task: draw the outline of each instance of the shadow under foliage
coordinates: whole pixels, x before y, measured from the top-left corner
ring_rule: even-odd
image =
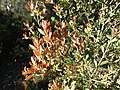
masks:
[[[28,47],[28,44],[31,43],[31,40],[22,40],[22,36],[23,32],[22,30],[23,26],[23,18],[21,17],[15,17],[15,14],[11,12],[6,13],[5,11],[0,11],[0,63],[1,61],[0,70],[0,90],[23,90],[23,86],[22,81],[23,81],[23,77],[21,73],[22,70],[24,65],[28,65],[27,63],[30,57],[29,57],[31,52],[30,51]]]

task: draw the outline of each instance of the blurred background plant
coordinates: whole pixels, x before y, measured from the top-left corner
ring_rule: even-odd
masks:
[[[22,35],[24,31],[22,31],[23,27],[23,23],[24,19],[28,19],[29,20],[31,19],[29,13],[30,12],[26,13],[27,12],[26,5],[27,1],[23,0],[0,0],[0,63],[1,61],[0,70],[0,89],[3,90],[15,90],[13,89],[17,88],[16,81],[18,85],[18,80],[23,78],[23,76],[21,74],[21,70],[22,70],[24,65],[30,66],[27,63],[31,53],[28,47],[28,44],[31,43],[31,40],[22,40]],[[17,89],[19,90],[19,88]]]

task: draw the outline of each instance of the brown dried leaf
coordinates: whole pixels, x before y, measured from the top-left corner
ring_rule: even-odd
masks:
[[[24,79],[27,81],[31,79],[33,75],[30,75]]]
[[[56,14],[57,10],[55,9],[52,9]]]
[[[36,56],[40,57],[41,55],[40,51],[36,50],[33,51]]]
[[[48,22],[46,26],[46,29],[50,29],[50,22]]]
[[[36,38],[35,39],[34,37],[33,42],[34,45],[37,49],[39,45],[38,43],[38,39]]]
[[[54,39],[56,39],[56,38],[60,39],[60,35],[59,37],[58,32],[56,29],[53,34]]]
[[[22,75],[25,76],[27,75],[27,72],[22,71]]]
[[[47,36],[42,37],[44,38],[44,40],[49,42],[50,40],[51,42],[51,38]]]

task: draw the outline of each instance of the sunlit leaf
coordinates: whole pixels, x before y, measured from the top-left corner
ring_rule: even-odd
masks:
[[[30,10],[32,11],[34,8],[34,2],[33,1],[29,1],[28,4]]]
[[[49,32],[49,37],[53,36],[52,35],[52,32]]]
[[[56,14],[57,10],[55,9],[52,9]]]
[[[44,38],[44,40],[48,42],[51,41],[51,38],[47,36],[42,37]]]
[[[23,22],[24,25],[28,28],[29,28],[29,23],[27,22]]]
[[[34,46],[35,46],[37,49],[39,44],[38,43],[38,39],[36,38],[34,38],[33,41]]]
[[[49,62],[47,62],[46,67],[48,69],[50,69],[51,65]]]
[[[54,3],[53,0],[46,0],[45,3],[47,4],[51,3],[52,5]]]
[[[42,26],[44,30],[46,30],[47,22],[48,21],[42,20]]]
[[[27,69],[25,65],[24,69],[25,73]]]
[[[33,65],[36,65],[36,63],[33,57],[31,57],[31,61]]]
[[[46,61],[44,60],[42,60],[42,64],[45,65],[46,65]]]
[[[26,76],[27,74],[27,72],[22,71],[22,75]]]
[[[42,45],[43,41],[41,38],[39,41],[39,46]]]
[[[65,86],[64,90],[69,90],[71,89],[67,86],[69,85]]]
[[[26,81],[30,80],[33,76],[34,75],[30,75],[25,78]]]
[[[25,34],[27,33],[23,34],[23,38],[21,39],[29,39],[29,37]]]
[[[101,46],[102,53],[104,53],[104,46]]]
[[[112,36],[111,35],[107,35],[105,36],[109,39],[112,39]]]
[[[42,31],[42,30],[38,28],[38,31],[43,35],[45,35],[44,31]]]
[[[102,66],[109,63],[107,62],[109,61],[104,61],[102,62],[101,62],[100,66]]]
[[[46,55],[48,52],[48,48],[46,48],[43,53],[43,55]]]
[[[97,69],[97,62],[94,58],[94,64]]]
[[[84,31],[86,33],[88,33],[88,29],[85,28]]]
[[[119,39],[115,38],[110,41],[112,43],[117,41]]]
[[[36,70],[35,68],[28,68],[28,71],[33,72],[37,71]]]
[[[36,50],[33,51],[36,56],[40,57],[41,55],[40,51]]]
[[[44,75],[48,75],[50,72],[50,70],[47,70],[44,74]]]
[[[29,47],[33,50],[37,50],[33,45],[29,44]]]
[[[113,61],[116,63],[118,63],[120,60],[119,59],[117,60]]]
[[[46,29],[49,29],[50,27],[50,22],[48,22],[46,26]]]
[[[59,37],[58,32],[56,29],[53,34],[54,39],[56,39],[56,38],[60,39],[60,35]]]
[[[76,81],[73,81],[71,84],[71,89],[69,90],[75,90],[75,85]]]

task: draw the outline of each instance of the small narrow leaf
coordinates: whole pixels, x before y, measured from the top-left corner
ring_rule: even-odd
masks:
[[[53,36],[52,35],[52,32],[49,32],[49,37]]]
[[[56,14],[57,10],[55,9],[52,9]]]
[[[110,41],[112,43],[117,41],[119,39],[115,38]]]
[[[88,33],[88,31],[85,27],[84,32],[87,33]]]
[[[94,64],[97,69],[97,62],[94,58]]]
[[[33,51],[36,56],[40,57],[41,56],[40,51],[35,50]]]
[[[102,53],[104,53],[104,48],[105,47],[101,46]]]
[[[68,30],[65,31],[63,36],[66,37],[68,34]]]
[[[120,60],[119,59],[117,60],[113,61],[116,63],[118,63]]]
[[[25,76],[27,75],[27,72],[22,71],[22,75]]]
[[[58,21],[58,27],[62,28],[60,27],[62,27],[60,23]]]
[[[47,36],[44,36],[44,40],[49,42],[50,40],[51,42],[51,38]]]
[[[44,30],[46,30],[47,22],[48,21],[42,20],[42,26]]]
[[[25,73],[27,70],[26,65],[24,68]]]
[[[45,35],[44,31],[42,31],[42,30],[38,28],[38,31],[43,35]]]
[[[65,86],[64,90],[69,90],[71,89],[67,86],[69,85]]]
[[[44,60],[42,60],[42,64],[45,65],[46,65],[46,61]]]
[[[33,41],[34,46],[37,48],[38,46],[38,39],[36,38],[34,38]]]
[[[48,22],[46,26],[46,29],[49,29],[50,27],[50,22]]]
[[[42,74],[47,75],[50,73],[50,70],[46,70],[48,71],[44,71],[46,72]]]
[[[111,35],[107,35],[105,36],[109,39],[112,39],[112,36]]]
[[[108,64],[108,61],[105,61],[101,62],[100,66],[107,64]]]
[[[73,43],[76,43],[76,40],[73,38],[71,39]]]
[[[41,38],[39,41],[39,45],[42,45],[43,41]]]
[[[29,44],[29,47],[33,50],[37,50],[33,45]]]
[[[56,39],[56,38],[60,39],[60,35],[59,37],[58,32],[56,29],[53,34],[54,39]]]
[[[37,71],[36,70],[35,68],[28,68],[28,71],[33,72]]]
[[[36,65],[36,63],[33,57],[31,57],[31,61],[33,65]]]
[[[75,90],[75,85],[76,81],[73,81],[71,84],[72,88],[71,86],[71,90]]]
[[[28,78],[27,76],[25,80],[27,81],[31,79],[32,77],[32,75],[29,75]]]

